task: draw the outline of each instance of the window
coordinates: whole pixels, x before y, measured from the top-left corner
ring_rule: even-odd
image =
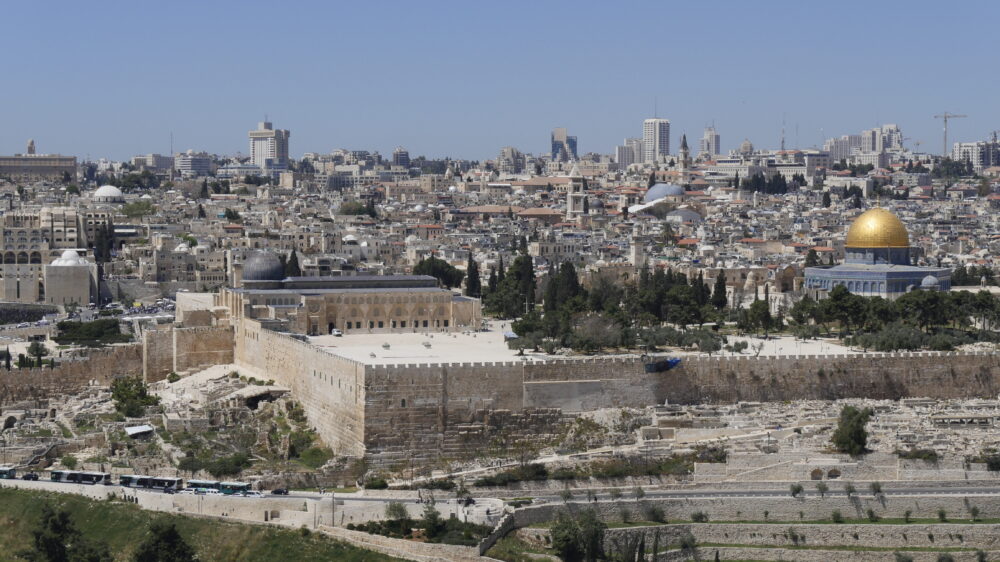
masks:
[[[378,328],[383,328],[384,326],[384,322],[380,320],[379,322],[378,320]]]
[[[400,327],[402,328],[406,328],[406,321],[401,321],[400,323]]]
[[[424,328],[428,327],[428,320],[423,320],[423,326]]]

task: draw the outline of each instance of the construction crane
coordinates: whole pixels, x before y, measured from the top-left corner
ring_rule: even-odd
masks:
[[[946,157],[948,153],[948,119],[965,118],[969,116],[962,114],[953,114],[946,111],[942,114],[933,117],[943,119],[943,149],[942,156]]]

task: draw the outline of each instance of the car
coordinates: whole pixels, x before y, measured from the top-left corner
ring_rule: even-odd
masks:
[[[278,488],[271,491],[272,495],[288,495],[289,493],[287,488]]]
[[[331,329],[330,334],[330,335],[338,337],[340,337],[344,334],[338,329]]]
[[[261,498],[265,496],[261,493],[256,491],[247,491],[240,494],[240,495],[244,497],[255,498]]]
[[[22,480],[31,481],[37,481],[39,480],[39,476],[35,473],[31,472],[32,473],[27,473],[22,476]]]
[[[194,495],[196,493],[194,489],[186,488],[179,491],[178,494],[190,495]]]

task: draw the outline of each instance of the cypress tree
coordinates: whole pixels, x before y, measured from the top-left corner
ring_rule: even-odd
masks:
[[[726,280],[724,272],[720,270],[716,278],[713,293],[711,299],[711,304],[720,311],[725,308],[728,302],[726,290]]]
[[[495,266],[491,266],[489,275],[488,280],[488,290],[489,294],[493,294],[496,292],[498,285],[498,279],[497,270]]]
[[[292,249],[285,265],[285,273],[286,277],[299,277],[302,273],[299,265],[296,251]]]
[[[480,274],[478,264],[473,256],[471,251],[469,254],[466,272],[466,285],[465,294],[470,297],[479,298],[482,292]],[[491,278],[494,277],[494,272],[491,271]]]

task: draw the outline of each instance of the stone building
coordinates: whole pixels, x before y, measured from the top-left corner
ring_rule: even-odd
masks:
[[[480,300],[458,295],[447,289],[439,288],[436,278],[429,276],[390,276],[368,275],[330,277],[286,277],[283,265],[277,255],[265,252],[255,252],[241,265],[234,266],[239,281],[236,288],[224,288],[218,295],[218,305],[227,307],[234,317],[276,321],[292,332],[310,335],[328,334],[335,330],[350,333],[437,332],[477,330],[481,323]]]

